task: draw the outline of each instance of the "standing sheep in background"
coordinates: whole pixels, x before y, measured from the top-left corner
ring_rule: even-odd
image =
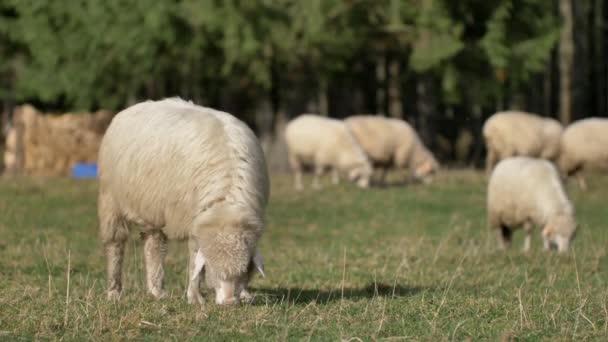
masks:
[[[581,170],[594,167],[606,170],[608,169],[608,119],[604,118],[589,118],[574,122],[565,129],[561,139],[561,148],[559,160],[559,166],[562,173],[565,177],[576,175],[579,185],[582,189],[586,189],[586,183],[580,172]]]
[[[361,116],[350,116],[345,121],[355,137],[374,165],[381,169],[381,179],[383,183],[388,168],[393,167],[400,169],[410,168],[415,178],[427,182],[431,180],[432,174],[438,170],[439,164],[430,151],[426,148],[416,132],[409,124],[402,120],[377,116]]]
[[[560,139],[563,129],[562,125],[555,119],[542,117],[529,113],[515,111],[497,112],[485,121],[483,128],[483,134],[487,149],[486,172],[489,175],[496,163],[505,158],[516,156],[525,156],[546,159],[553,161],[557,159],[559,153]]]
[[[187,295],[188,302],[203,303],[199,289],[200,277],[204,273],[207,283],[215,287],[217,304],[234,304],[248,296],[246,288],[252,271],[257,268],[263,275],[263,266],[256,246],[264,227],[263,216],[269,193],[268,175],[264,155],[256,136],[245,124],[229,114],[195,105],[177,98],[149,101],[137,104],[122,111],[112,121],[102,141],[99,154],[99,188],[98,206],[101,237],[106,251],[109,288],[108,299],[119,299],[121,291],[121,270],[125,245],[129,232],[129,223],[140,225],[143,238],[148,290],[156,299],[166,296],[163,286],[163,261],[167,248],[167,239],[189,239],[190,262]]]
[[[312,166],[314,170],[313,188],[320,188],[319,177],[328,169],[332,169],[332,177],[334,185],[339,182],[339,172],[347,173],[349,181],[356,181],[358,186],[366,189],[369,185],[369,180],[372,174],[372,167],[364,152],[358,144],[350,131],[342,121],[311,114],[303,114],[288,123],[285,132],[285,136],[288,149],[290,166],[295,174],[295,188],[299,190],[303,189],[302,182],[302,170],[304,166]]]
[[[523,157],[510,157],[499,162],[490,177],[487,194],[487,208],[488,226],[497,232],[501,248],[510,247],[513,229],[523,226],[526,233],[526,238],[524,244],[524,251],[528,251],[530,247],[530,240],[533,226],[541,226],[545,250],[555,245],[560,252],[565,252],[574,236],[576,225],[574,214],[574,209],[565,192],[557,169],[552,163],[546,160]]]

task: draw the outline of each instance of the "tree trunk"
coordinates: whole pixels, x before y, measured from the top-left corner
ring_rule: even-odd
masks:
[[[603,13],[604,11],[603,0],[594,0],[594,27],[593,31],[594,47],[594,69],[592,74],[595,79],[593,84],[595,95],[595,102],[594,100],[595,111],[594,115],[608,112],[608,108],[606,104],[606,86],[604,54],[604,49],[605,45],[604,40],[604,31]]]
[[[6,138],[6,134],[8,133],[8,129],[10,125],[10,113],[11,107],[8,101],[4,100],[6,101],[3,101],[2,124],[2,132],[0,135],[3,139]]]
[[[386,101],[386,93],[385,89],[386,77],[386,58],[382,53],[378,58],[376,64],[376,114],[381,115],[385,115]]]
[[[545,71],[543,78],[543,114],[552,117],[554,116],[552,105],[553,73],[553,58],[549,58]]]
[[[329,107],[328,92],[327,80],[323,77],[321,77],[321,81],[319,82],[318,95],[318,102],[319,114],[323,116],[328,116]]]
[[[400,62],[398,58],[392,58],[389,64],[388,69],[389,73],[388,94],[388,107],[389,115],[394,118],[403,119],[403,107],[401,97],[400,70]]]
[[[560,76],[560,119],[563,124],[569,124],[572,120],[572,74],[574,59],[574,51],[573,28],[574,21],[573,14],[572,0],[559,0],[559,8],[563,21],[563,25],[560,36],[559,50]]]
[[[417,98],[417,103],[418,121],[421,137],[424,143],[429,147],[433,146],[434,128],[434,124],[432,119],[434,111],[433,104],[434,103],[432,95],[432,80],[430,75],[419,75],[416,88]]]

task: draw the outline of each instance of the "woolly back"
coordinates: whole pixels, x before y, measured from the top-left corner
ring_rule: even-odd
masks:
[[[163,222],[163,216],[174,215],[178,223],[209,210],[219,203],[229,203],[234,206],[248,209],[247,211],[261,216],[266,205],[269,193],[268,173],[263,152],[255,135],[244,123],[227,113],[195,105],[177,98],[158,101],[146,101],[128,108],[116,115],[105,134],[100,149],[99,166],[101,187],[111,191],[121,207],[125,207],[135,215],[156,223]]]

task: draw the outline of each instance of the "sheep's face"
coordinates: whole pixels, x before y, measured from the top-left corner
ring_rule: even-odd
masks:
[[[428,159],[422,163],[415,168],[414,171],[414,175],[416,179],[420,179],[426,184],[431,183],[434,173],[435,173],[437,168],[435,164],[437,164],[430,159]]]
[[[348,175],[348,179],[352,182],[356,182],[357,186],[364,188],[368,188],[371,176],[373,172],[372,167],[368,164],[363,164],[353,167]]]
[[[542,234],[545,246],[545,248],[556,248],[561,253],[566,253],[571,242],[574,238],[577,227],[576,223],[572,217],[567,215],[560,215],[549,221],[543,230]]]
[[[206,286],[215,290],[216,298],[216,303],[220,305],[231,305],[238,304],[242,301],[248,302],[252,299],[247,289],[249,283],[253,275],[256,271],[260,272],[265,277],[262,257],[257,250],[254,256],[253,256],[248,265],[246,271],[230,278],[222,279],[212,265],[205,265],[204,270],[204,275]]]

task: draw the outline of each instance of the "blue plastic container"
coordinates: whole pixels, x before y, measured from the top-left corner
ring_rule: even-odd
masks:
[[[97,163],[78,163],[73,166],[72,171],[72,178],[82,179],[97,178],[98,174]]]

